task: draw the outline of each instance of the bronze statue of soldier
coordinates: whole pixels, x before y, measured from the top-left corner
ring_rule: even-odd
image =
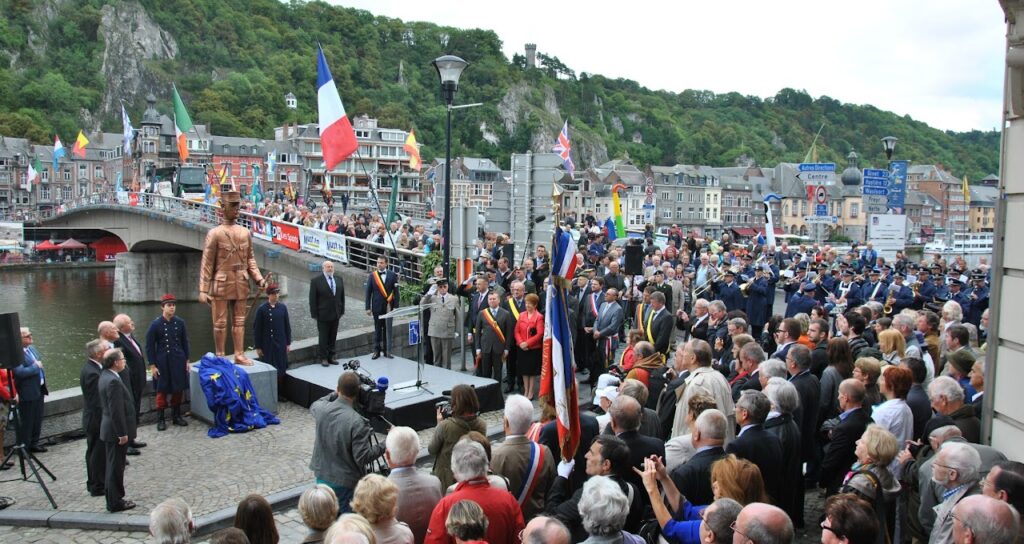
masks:
[[[245,356],[244,336],[247,311],[247,299],[250,294],[249,279],[253,280],[261,289],[266,287],[266,281],[260,273],[254,257],[251,233],[247,228],[236,224],[241,202],[240,192],[231,190],[231,185],[222,185],[220,204],[222,211],[222,223],[208,232],[204,245],[199,286],[199,302],[211,305],[212,311],[215,351],[218,356],[224,356],[227,333],[229,309],[231,313],[231,334],[234,350],[234,363],[244,365],[251,365],[252,361]]]

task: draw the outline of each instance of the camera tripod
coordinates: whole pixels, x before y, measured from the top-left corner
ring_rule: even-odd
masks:
[[[9,452],[0,463],[0,467],[11,460],[13,456],[17,453],[21,476],[20,481],[29,481],[31,471],[31,477],[42,489],[53,509],[57,509],[57,504],[39,472],[41,470],[47,474],[52,481],[57,481],[56,477],[28,448],[21,440],[16,440],[17,444],[11,447]],[[22,427],[20,408],[16,403],[12,408],[11,413],[17,435]],[[15,478],[1,481],[8,482],[20,480]],[[26,472],[26,464],[29,470]]]

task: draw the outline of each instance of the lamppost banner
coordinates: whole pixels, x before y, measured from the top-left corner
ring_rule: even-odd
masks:
[[[905,160],[898,160],[889,162],[890,180],[887,206],[896,214],[903,214],[905,205],[906,185],[909,161]]]

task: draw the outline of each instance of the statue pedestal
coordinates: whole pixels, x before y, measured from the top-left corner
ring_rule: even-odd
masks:
[[[260,406],[272,413],[278,413],[278,393],[277,370],[271,365],[253,359],[253,365],[249,366],[236,365],[236,367],[245,370],[248,374]],[[190,391],[191,413],[193,417],[213,425],[213,414],[207,405],[207,401],[200,382],[197,364],[193,364],[190,374]]]

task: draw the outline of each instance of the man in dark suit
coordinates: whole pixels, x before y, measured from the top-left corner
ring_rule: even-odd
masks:
[[[476,375],[491,378],[501,383],[502,367],[513,345],[514,321],[509,311],[499,307],[499,297],[497,293],[491,292],[488,296],[488,307],[478,313],[476,317],[474,344],[477,362]]]
[[[794,385],[800,398],[799,408],[794,411],[794,420],[799,428],[801,435],[800,460],[807,465],[807,477],[813,481],[817,481],[817,471],[819,467],[819,459],[815,437],[818,429],[818,412],[820,393],[820,383],[817,377],[810,372],[811,358],[811,352],[807,347],[801,344],[794,344],[790,349],[785,360],[790,377],[789,381]]]
[[[399,307],[399,296],[397,284],[397,277],[394,272],[388,269],[388,264],[386,256],[379,256],[377,260],[377,268],[370,273],[367,281],[365,307],[368,315],[372,315],[374,324],[374,350],[373,359],[379,358],[382,351],[385,357],[391,358],[391,352],[389,327],[390,319],[381,319],[381,316]]]
[[[33,336],[29,328],[23,326],[20,330],[24,355],[24,361],[13,369],[16,389],[18,393],[18,401],[21,417],[21,421],[17,428],[17,441],[28,448],[32,453],[43,453],[49,450],[38,444],[43,416],[44,398],[48,393],[45,383],[45,373],[41,357],[33,345]]]
[[[676,312],[676,328],[688,332],[691,339],[698,339],[707,341],[708,337],[708,329],[710,320],[709,303],[706,299],[699,299],[693,302],[692,316],[681,310]]]
[[[666,300],[664,294],[657,292],[653,292],[650,301],[651,309],[644,327],[646,339],[654,345],[656,352],[661,354],[667,359],[670,353],[671,343],[675,328],[675,321],[672,315],[666,308]]]
[[[572,462],[578,466],[584,466],[586,462],[587,444],[591,444],[599,434],[599,426],[597,420],[594,416],[580,412],[580,441]],[[561,450],[556,421],[553,420],[542,426],[538,443],[547,446],[556,461],[561,461]],[[571,493],[582,486],[587,476],[584,470],[574,470],[568,480],[568,492]]]
[[[711,465],[726,455],[723,446],[727,430],[728,420],[722,412],[716,409],[710,409],[701,413],[697,418],[691,440],[696,452],[690,459],[672,469],[670,476],[681,494],[693,504],[710,504],[715,500],[711,484]]]
[[[136,422],[138,423],[141,412],[141,401],[144,394],[147,380],[145,358],[141,346],[134,337],[135,325],[131,317],[126,314],[119,314],[113,318],[113,322],[118,331],[118,338],[114,343],[114,347],[121,349],[126,359],[126,363],[130,380],[136,414]],[[133,440],[129,447],[134,448],[141,448],[146,446],[145,442]]]
[[[318,353],[322,366],[326,367],[331,364],[339,364],[335,359],[335,347],[339,321],[345,310],[345,299],[343,282],[336,280],[334,276],[334,264],[330,261],[325,261],[322,266],[323,273],[312,279],[310,283],[309,294],[309,305],[311,316],[317,323],[319,340],[318,347]]]
[[[738,375],[730,382],[730,386],[734,402],[738,400],[743,390],[749,390],[762,391],[760,380],[759,365],[766,359],[766,355],[759,345],[755,342],[750,342],[741,348],[738,358]]]
[[[106,468],[105,481],[106,506],[109,512],[118,512],[135,508],[135,503],[125,499],[124,474],[128,444],[135,438],[136,432],[135,415],[131,393],[118,375],[126,366],[126,359],[119,349],[114,348],[107,351],[103,358],[103,371],[99,380],[99,389],[102,411],[102,418],[100,426],[100,438],[104,441],[106,450]]]
[[[863,406],[865,391],[864,385],[858,380],[852,378],[842,381],[839,387],[838,398],[840,411],[839,423],[828,432],[829,440],[825,445],[823,458],[820,466],[819,485],[826,490],[827,496],[837,493],[847,472],[857,459],[855,453],[856,443],[872,420],[869,413]]]
[[[782,446],[777,436],[764,430],[763,425],[771,408],[770,401],[761,391],[743,391],[736,405],[736,421],[741,430],[738,436],[726,448],[726,452],[750,461],[759,467],[765,484],[766,491],[773,500],[779,500],[782,485],[781,474],[783,466]]]
[[[613,402],[609,410],[612,430],[616,435],[626,443],[629,448],[629,467],[642,467],[645,459],[653,455],[664,458],[665,454],[664,440],[644,435],[639,432],[643,414],[641,405],[636,399],[626,395],[619,395]],[[631,470],[626,476],[626,480],[633,484],[638,489],[643,489],[643,483],[639,474]]]
[[[105,474],[105,448],[103,443],[100,439],[100,425],[102,417],[102,409],[99,392],[99,382],[102,372],[102,359],[108,345],[106,341],[101,339],[94,339],[86,344],[86,351],[87,359],[80,372],[80,384],[83,399],[82,424],[86,439],[86,449],[87,489],[91,496],[101,496],[105,494],[104,484]]]

